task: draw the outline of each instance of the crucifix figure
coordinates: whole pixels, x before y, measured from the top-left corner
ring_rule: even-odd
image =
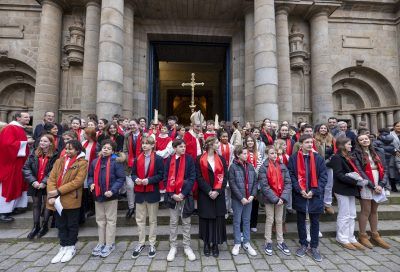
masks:
[[[182,83],[182,87],[186,87],[190,86],[192,91],[191,96],[191,104],[189,105],[189,109],[190,107],[192,114],[197,106],[194,104],[194,88],[197,86],[204,86],[204,82],[198,83],[195,82],[195,73],[192,73],[191,76],[191,82],[189,83]]]

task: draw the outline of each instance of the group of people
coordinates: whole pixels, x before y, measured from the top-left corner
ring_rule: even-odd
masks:
[[[75,245],[78,239],[79,225],[89,216],[95,215],[98,228],[98,243],[91,253],[95,256],[108,257],[115,248],[118,201],[126,195],[128,206],[126,218],[135,216],[138,232],[138,242],[132,253],[132,258],[138,258],[146,246],[146,230],[148,234],[148,257],[152,258],[156,255],[157,219],[160,203],[170,211],[170,249],[166,261],[174,261],[177,251],[177,229],[181,218],[184,252],[190,262],[197,259],[190,245],[191,216],[199,216],[199,237],[204,243],[203,252],[205,256],[219,257],[219,246],[227,241],[226,219],[232,215],[234,243],[231,255],[238,255],[241,248],[252,257],[258,254],[251,244],[251,232],[257,232],[259,206],[263,207],[266,215],[264,252],[269,256],[273,254],[272,231],[276,232],[276,248],[286,255],[292,254],[284,239],[286,213],[296,213],[300,247],[294,253],[301,258],[309,253],[315,261],[323,260],[318,248],[320,236],[319,221],[321,213],[334,214],[332,203],[336,197],[338,208],[336,241],[348,250],[363,250],[374,247],[372,243],[384,248],[391,246],[380,237],[378,230],[378,207],[396,187],[400,171],[400,121],[394,124],[392,130],[381,129],[378,136],[371,134],[367,127],[360,126],[356,133],[347,128],[347,123],[331,117],[326,124],[312,125],[300,122],[297,127],[283,121],[280,126],[266,118],[258,128],[249,123],[242,126],[238,121],[216,123],[212,120],[206,121],[200,111],[192,114],[190,127],[179,126],[177,116],[169,116],[165,125],[160,121],[147,125],[146,118],[130,119],[116,115],[111,122],[90,114],[87,120],[73,118],[68,127],[55,124],[54,112],[46,112],[42,124],[37,125],[31,138],[26,135],[24,128],[29,124],[29,113],[17,113],[14,120],[0,131],[0,164],[4,167],[0,174],[0,222],[11,222],[15,213],[27,206],[28,196],[33,198],[33,229],[28,235],[29,239],[45,236],[49,229],[49,220],[53,214],[60,241],[60,250],[50,262],[68,262],[76,253]],[[354,234],[356,214],[356,197],[361,203],[358,241]],[[371,237],[365,232],[369,221]]]

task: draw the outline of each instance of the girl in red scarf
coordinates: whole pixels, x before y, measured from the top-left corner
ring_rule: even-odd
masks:
[[[272,256],[272,241],[271,237],[272,233],[272,226],[275,220],[277,240],[278,244],[277,245],[278,249],[285,255],[290,255],[290,251],[283,238],[283,220],[284,204],[289,201],[291,193],[291,181],[288,170],[284,164],[277,162],[278,155],[277,150],[274,146],[267,146],[266,150],[267,158],[260,169],[258,178],[265,204],[266,219],[265,232],[265,238],[266,238],[264,250],[267,255]]]
[[[81,128],[81,119],[75,117],[71,119],[71,124],[70,122],[71,128],[71,130],[76,133],[78,141],[83,142],[85,140],[84,137],[84,132]]]
[[[251,136],[247,136],[245,139],[245,145],[247,148],[248,152],[248,156],[247,161],[252,164],[255,169],[255,170],[258,175],[258,171],[262,163],[261,159],[261,155],[258,153],[257,146],[255,139]],[[257,232],[258,214],[259,206],[259,202],[255,199],[252,203],[251,219],[250,226],[252,232]]]
[[[281,125],[280,129],[279,130],[277,138],[282,140],[285,141],[286,145],[286,154],[290,155],[288,156],[292,155],[295,142],[290,136],[289,133],[289,126],[285,125]]]
[[[212,254],[215,258],[219,256],[219,252],[218,245],[224,243],[227,239],[226,235],[225,216],[226,212],[225,197],[225,189],[227,182],[227,168],[225,159],[217,154],[220,143],[216,137],[209,137],[205,142],[205,148],[206,152],[199,156],[197,160],[197,179],[199,188],[198,199],[199,227],[199,236],[204,242],[204,252],[205,256],[210,256],[210,244],[212,244]]]
[[[115,152],[117,147],[116,144],[109,139],[107,139],[102,142],[100,155],[94,159],[90,166],[88,176],[88,185],[92,193],[95,200],[96,220],[98,226],[99,240],[97,246],[93,249],[92,254],[94,256],[100,256],[104,258],[108,256],[115,248],[115,240],[118,202],[118,192],[125,182],[124,161],[125,157],[122,153],[120,157],[116,156]]]
[[[51,211],[44,207],[44,212],[42,226],[40,229],[40,218],[42,210],[42,205],[46,203],[46,188],[48,176],[56,159],[57,159],[58,155],[55,149],[53,135],[46,134],[41,136],[39,144],[36,150],[30,155],[23,168],[23,174],[26,182],[30,184],[28,191],[28,195],[32,197],[33,203],[33,215],[34,227],[28,235],[27,239],[33,239],[37,234],[39,239],[48,232],[48,224],[51,213]]]
[[[374,200],[374,195],[383,194],[383,189],[388,181],[386,171],[384,154],[382,154],[374,149],[370,140],[369,135],[363,134],[357,136],[356,143],[356,147],[354,153],[356,160],[355,160],[357,168],[363,178],[370,180],[369,186],[363,186],[360,192],[361,196],[360,205],[361,203],[361,212],[359,218],[359,229],[360,231],[359,240],[361,244],[368,248],[372,248],[373,247],[366,232],[366,227],[368,222],[370,223],[371,233],[372,234],[371,239],[379,246],[387,249],[391,246],[380,237],[378,230],[378,208],[379,204]]]

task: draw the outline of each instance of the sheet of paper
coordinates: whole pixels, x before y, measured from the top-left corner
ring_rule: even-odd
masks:
[[[26,151],[27,141],[21,141],[20,143],[20,147],[18,152],[17,157],[25,157],[26,155]]]
[[[54,206],[56,209],[59,215],[61,216],[63,208],[63,207],[61,203],[60,197],[61,196],[57,197],[55,201]]]

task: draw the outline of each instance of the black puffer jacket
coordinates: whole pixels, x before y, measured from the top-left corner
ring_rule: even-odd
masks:
[[[39,167],[39,160],[38,155],[37,157],[34,151],[30,154],[30,155],[26,161],[22,170],[25,181],[30,185],[28,191],[28,195],[30,195],[37,190],[32,187],[32,185],[36,180],[37,182],[37,178]],[[42,181],[43,184],[47,184],[47,180],[52,169],[54,164],[58,157],[58,153],[57,152],[53,154],[53,155],[49,160],[46,166],[45,173],[44,177]],[[41,190],[43,190],[45,193],[46,189],[45,188]]]

